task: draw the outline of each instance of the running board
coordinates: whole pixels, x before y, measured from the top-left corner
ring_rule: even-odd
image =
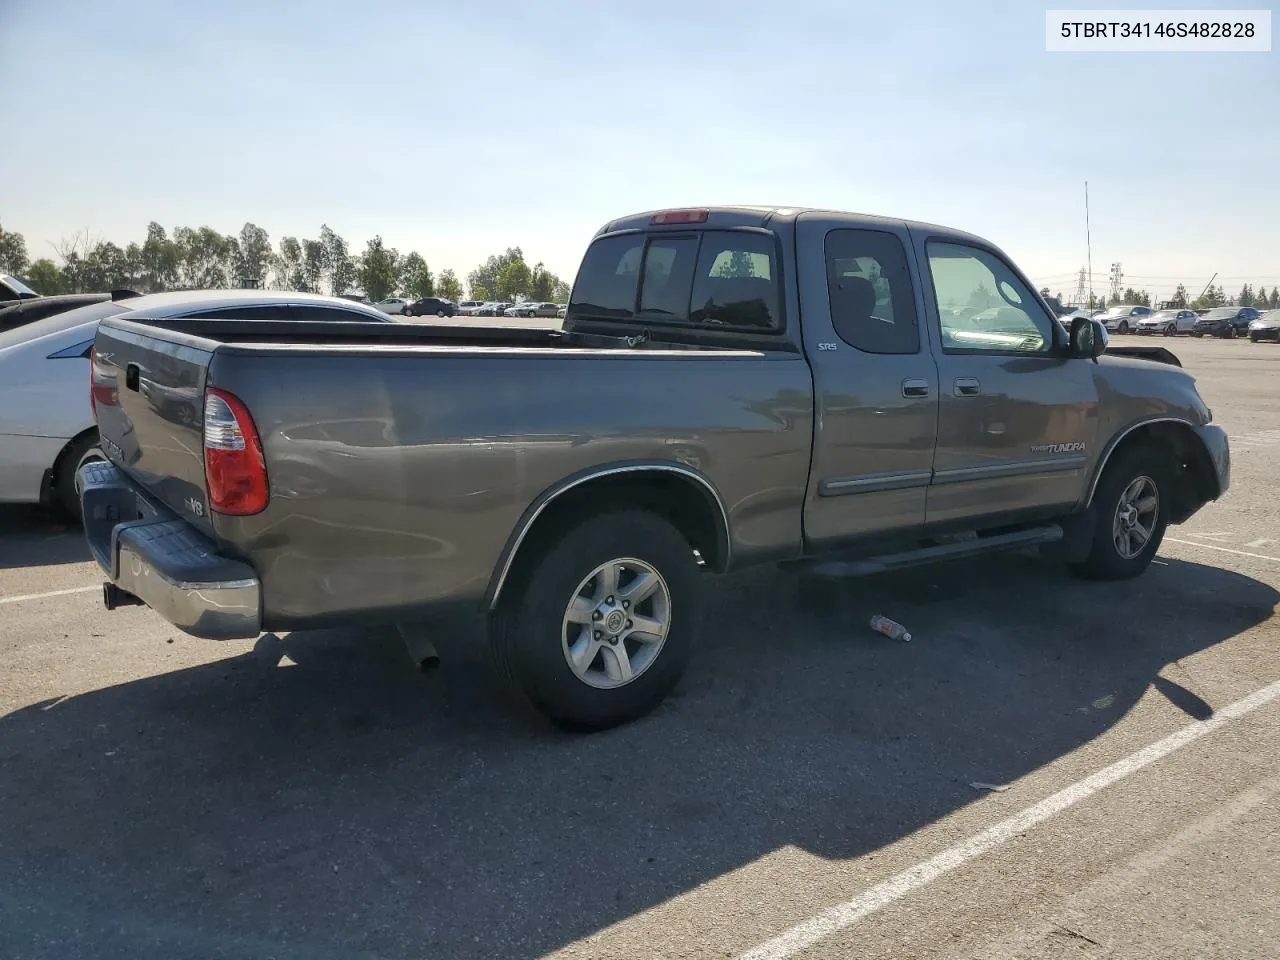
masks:
[[[848,577],[864,576],[897,570],[919,565],[956,559],[1043,544],[1054,543],[1063,540],[1063,528],[1056,524],[987,537],[973,537],[962,540],[895,553],[850,560],[814,560],[806,564],[811,571],[823,576]]]

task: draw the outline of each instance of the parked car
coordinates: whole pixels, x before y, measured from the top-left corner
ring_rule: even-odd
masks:
[[[1118,305],[1110,308],[1096,317],[1105,327],[1108,331],[1123,334],[1127,334],[1135,330],[1140,320],[1151,316],[1153,312],[1149,307],[1138,305]]]
[[[412,301],[405,298],[395,297],[390,297],[373,304],[377,309],[389,315],[402,315]]]
[[[432,297],[423,297],[407,305],[402,312],[407,316],[423,316],[452,317],[457,315],[458,306],[448,299]]]
[[[1206,310],[1196,322],[1192,331],[1192,336],[1201,337],[1205,335],[1231,339],[1248,334],[1250,323],[1258,318],[1260,312],[1254,307],[1220,307]]]
[[[1262,340],[1280,341],[1280,310],[1272,309],[1251,321],[1248,328],[1250,340],[1255,343]]]
[[[485,314],[487,316],[502,317],[506,315],[506,311],[514,306],[513,302],[501,301],[491,303],[489,312]]]
[[[473,313],[474,316],[493,316],[496,305],[496,301],[485,301],[480,306],[476,307]]]
[[[542,317],[554,317],[557,308],[555,304],[529,301],[525,301],[509,308],[504,312],[504,316],[529,318]]]
[[[372,306],[373,302],[366,296],[359,294],[348,294],[339,294],[339,298]]]
[[[1162,310],[1139,320],[1136,326],[1136,333],[1147,335],[1158,333],[1168,336],[1193,332],[1198,317],[1194,310],[1184,308]]]
[[[462,316],[471,316],[475,315],[476,310],[484,305],[483,301],[471,300],[465,300],[458,303],[457,315]]]
[[[256,291],[221,291],[166,293],[85,305],[0,334],[0,502],[33,503],[58,503],[78,517],[80,503],[74,488],[74,474],[80,463],[101,458],[92,409],[84,391],[89,379],[89,355],[99,320],[138,309],[148,309],[148,316],[167,320],[199,316],[204,318],[273,320],[277,319],[389,321],[385,314],[341,299],[300,294],[266,294]],[[172,385],[152,387],[160,382],[148,375],[140,378],[139,388],[158,406]]]
[[[557,318],[562,319],[566,318],[567,308],[567,304],[562,304],[558,306],[556,314]]]
[[[603,729],[647,712],[674,687],[697,643],[705,574],[776,561],[829,565],[851,575],[1034,545],[1089,577],[1121,580],[1144,572],[1170,524],[1182,523],[1229,487],[1228,442],[1187,373],[1176,366],[1104,354],[1106,330],[1079,317],[1065,331],[1002,251],[978,237],[943,227],[820,210],[712,207],[621,216],[595,234],[578,271],[563,330],[394,324],[376,345],[332,341],[320,324],[247,336],[194,319],[181,328],[140,311],[101,322],[91,383],[107,462],[80,469],[87,542],[107,578],[106,606],[143,602],[192,635],[225,639],[344,623],[413,621],[461,603],[486,611],[501,672],[552,720],[577,729]],[[183,410],[159,415],[130,383],[136,369],[163,388],[195,387]],[[993,325],[942,315],[939,304],[971,302],[984,289],[1006,305]],[[645,397],[623,410],[601,397]],[[645,270],[651,256],[671,269]]]

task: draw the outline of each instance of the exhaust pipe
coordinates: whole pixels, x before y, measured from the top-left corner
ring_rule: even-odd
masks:
[[[103,600],[106,610],[112,611],[120,607],[139,605],[144,605],[144,601],[129,592],[122,590],[113,583],[103,582]]]

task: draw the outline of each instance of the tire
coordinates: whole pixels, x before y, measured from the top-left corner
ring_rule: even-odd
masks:
[[[1118,323],[1117,332],[1123,335],[1130,333],[1130,328],[1127,320],[1123,320]]]
[[[437,318],[443,318],[446,316],[445,311],[441,310],[438,310],[436,314]]]
[[[1237,332],[1234,326],[1229,326],[1227,330],[1224,335],[1224,338],[1229,339],[1237,339]]]
[[[1250,341],[1256,344],[1259,340],[1259,335],[1250,333]]]
[[[1165,329],[1164,334],[1169,337],[1176,336],[1177,332],[1176,325],[1171,323]]]
[[[76,486],[76,479],[80,466],[89,462],[106,460],[107,458],[98,445],[98,436],[96,429],[87,432],[74,440],[63,450],[58,459],[54,477],[54,490],[58,504],[64,512],[78,523],[82,522],[82,516],[80,498]]]
[[[629,722],[651,711],[673,689],[686,668],[699,625],[702,596],[701,575],[688,542],[669,522],[647,511],[623,510],[590,516],[541,550],[534,565],[510,596],[504,596],[490,623],[490,644],[499,674],[557,726],[576,731],[598,731]],[[658,577],[657,589],[634,605],[641,615],[667,626],[657,644],[629,639],[624,627],[619,643],[598,640],[610,621],[619,630],[622,597],[640,564]],[[606,587],[593,573],[617,565],[615,594],[601,593]],[[584,618],[606,611],[602,619],[576,624],[565,620],[576,596]],[[620,681],[619,646],[633,669],[643,662],[630,681]],[[584,652],[582,669],[571,666],[569,649],[577,643]],[[596,611],[589,611],[590,604],[600,601]]]
[[[1096,517],[1090,552],[1083,562],[1072,565],[1072,570],[1080,576],[1098,580],[1121,580],[1136,577],[1146,570],[1159,547],[1167,526],[1167,507],[1171,494],[1171,473],[1167,460],[1157,448],[1139,444],[1122,450],[1107,465],[1095,492],[1094,503]],[[1135,534],[1124,533],[1130,519],[1137,520],[1147,538],[1139,545]],[[1154,519],[1146,519],[1141,505],[1150,495],[1152,489],[1155,495]],[[1136,513],[1129,513],[1126,507],[1136,504]],[[1124,553],[1118,540],[1128,545]]]

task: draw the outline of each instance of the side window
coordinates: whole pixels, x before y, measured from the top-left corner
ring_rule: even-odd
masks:
[[[926,244],[940,322],[943,348],[948,351],[1038,353],[1048,352],[1053,343],[1051,321],[1031,293],[1001,260],[984,250],[959,244],[932,242]]]
[[[642,313],[659,315],[666,319],[688,322],[690,295],[698,248],[698,238],[694,236],[659,236],[650,238],[645,252],[640,307]]]
[[[579,270],[573,289],[571,308],[576,315],[615,319],[628,319],[633,316],[645,239],[641,234],[625,234],[597,239],[588,249]]]
[[[291,314],[289,306],[280,304],[275,305],[256,305],[240,307],[227,307],[191,313],[189,316],[207,319],[222,319],[268,321],[276,321],[298,319]]]
[[[707,231],[703,233],[693,284],[689,319],[694,323],[772,330],[780,327],[779,289],[778,274],[772,236],[747,232]]]
[[[294,305],[289,308],[287,318],[296,321],[335,322],[387,322],[378,317],[372,317],[362,312],[346,310],[337,308],[314,305]]]
[[[877,354],[914,354],[919,352],[920,340],[909,269],[901,241],[893,234],[877,231],[850,229],[839,229],[828,232],[825,243],[829,302],[832,322],[838,336],[849,345],[863,352]]]

